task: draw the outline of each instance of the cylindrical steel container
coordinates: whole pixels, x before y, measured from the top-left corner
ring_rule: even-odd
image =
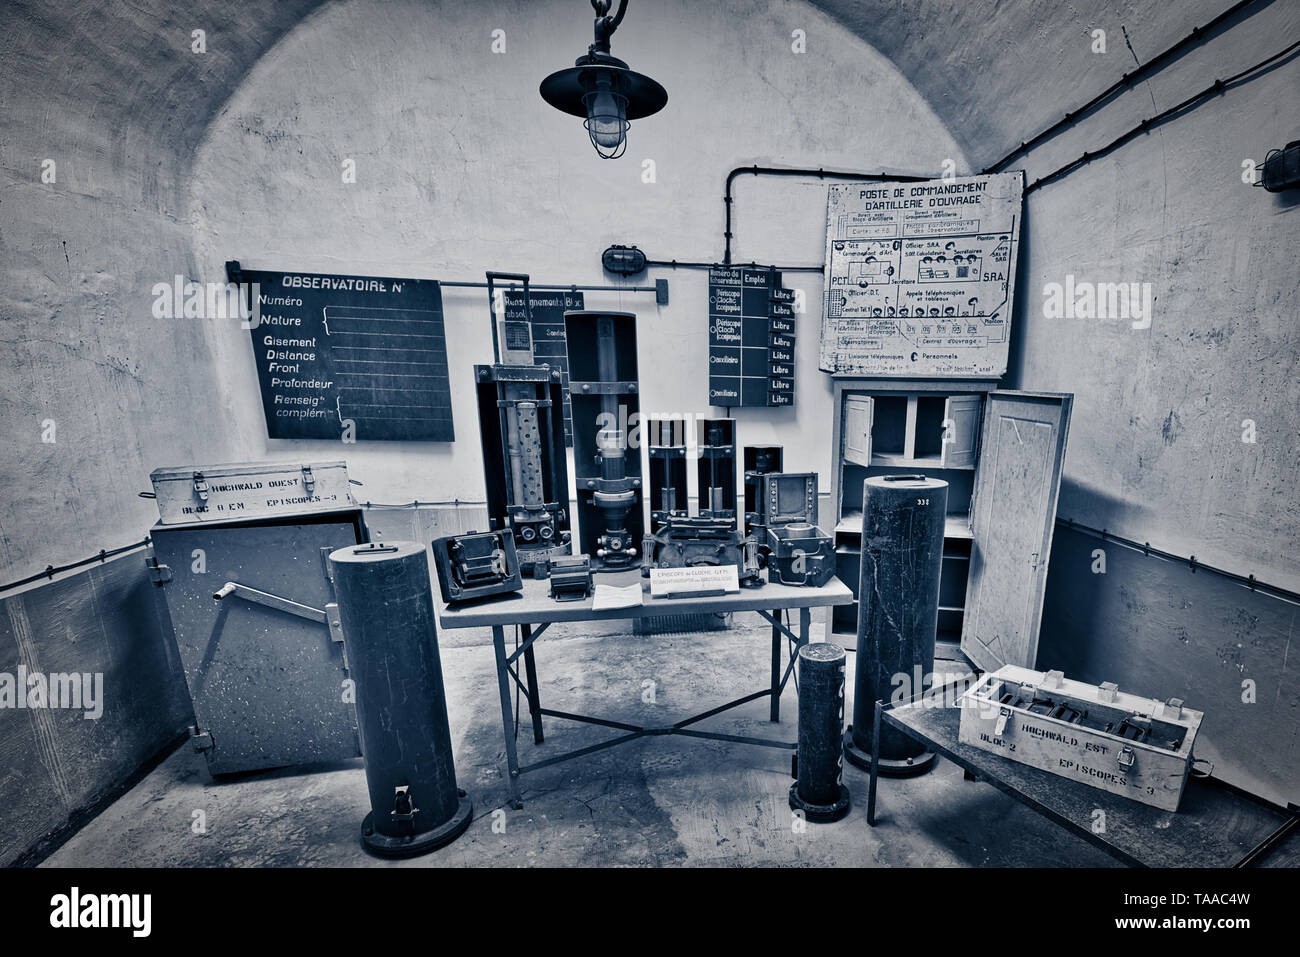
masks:
[[[426,549],[412,541],[351,546],[331,552],[329,560],[350,674],[355,683],[356,706],[371,807],[362,824],[362,843],[371,851],[386,856],[413,856],[445,845],[465,831],[472,817],[472,803],[456,782]]]
[[[841,752],[841,738],[844,721],[845,650],[837,644],[821,642],[802,646],[798,654],[799,684],[798,727],[796,760],[797,780],[789,789],[790,808],[803,812],[807,820],[822,822],[839,820],[850,811],[850,793],[842,781],[843,758]]]
[[[876,702],[921,694],[923,682],[932,677],[948,484],[922,475],[889,475],[868,477],[864,483],[858,627],[853,720],[844,742],[846,756],[859,767],[870,768]],[[905,776],[929,770],[936,756],[894,728],[882,726],[878,771],[883,775]]]

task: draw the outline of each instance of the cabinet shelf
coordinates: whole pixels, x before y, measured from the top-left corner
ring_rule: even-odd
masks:
[[[974,470],[974,462],[959,464],[945,464],[941,454],[921,455],[908,456],[900,453],[887,453],[873,452],[870,459],[871,467],[883,467],[929,469],[942,469],[946,468]]]
[[[944,534],[945,539],[972,539],[972,533],[969,527],[969,516],[965,513],[950,513],[946,515]],[[860,536],[862,532],[863,514],[861,510],[846,510],[835,527],[835,532]]]

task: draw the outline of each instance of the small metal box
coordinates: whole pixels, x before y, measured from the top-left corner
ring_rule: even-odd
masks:
[[[191,466],[155,469],[150,475],[162,525],[241,521],[280,516],[297,516],[306,513],[338,511],[357,507],[350,490],[346,461],[327,461],[307,463],[241,463],[206,466]]]
[[[1193,746],[1204,714],[1182,706],[1181,699],[1160,701],[1118,691],[1114,683],[1095,685],[1065,679],[1060,671],[1039,672],[1011,665],[985,675],[961,699],[959,739],[962,743],[1168,811],[1177,810],[1193,760]]]
[[[550,597],[557,601],[571,601],[585,599],[591,590],[592,576],[589,557],[583,554],[574,556],[565,556],[552,558],[549,563]]]
[[[431,544],[443,600],[449,603],[465,601],[515,591],[522,591],[521,573],[512,529],[504,529],[498,532],[465,534],[440,538]]]
[[[816,587],[824,586],[836,573],[836,559],[832,539],[819,528],[806,522],[796,522],[767,528],[769,582],[790,585]]]

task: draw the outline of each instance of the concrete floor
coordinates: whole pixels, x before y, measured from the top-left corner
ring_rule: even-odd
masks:
[[[868,776],[848,765],[844,778],[853,795],[853,812],[839,823],[795,826],[786,796],[791,782],[789,752],[685,737],[647,738],[523,776],[524,810],[506,809],[503,737],[489,631],[468,630],[440,634],[458,780],[474,800],[475,818],[468,832],[446,848],[413,860],[390,862],[370,857],[359,845],[359,825],[369,806],[361,760],[322,770],[280,770],[213,783],[199,755],[184,746],[67,842],[43,866],[660,866],[1110,866],[1111,858],[984,784],[964,780],[960,769],[942,760],[930,775],[907,780],[880,779],[877,828],[864,823]],[[766,686],[771,631],[757,616],[745,615],[728,630],[639,635],[598,627],[553,626],[536,646],[542,705],[636,723],[666,724]],[[702,728],[793,741],[798,698],[787,687],[779,726],[767,722],[768,700],[761,699],[703,723]],[[616,731],[547,718],[545,744],[534,746],[526,714],[518,737],[522,763],[602,740]],[[642,702],[646,680],[654,681],[654,704]],[[195,833],[199,810],[206,830]]]

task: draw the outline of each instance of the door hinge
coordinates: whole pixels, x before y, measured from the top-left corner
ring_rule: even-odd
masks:
[[[196,725],[191,728],[194,750],[199,753],[210,751],[214,748],[214,743],[212,735],[210,731],[201,730]]]
[[[168,565],[159,563],[155,557],[147,565],[151,580],[156,584],[160,586],[172,579],[172,572]]]
[[[336,643],[342,644],[344,641],[344,636],[341,624],[341,618],[339,612],[339,607],[337,603],[332,602],[326,604],[324,609],[327,625],[329,629],[331,640]]]
[[[313,492],[315,483],[312,468],[305,465],[301,467],[304,489],[307,496],[311,496]]]
[[[202,501],[207,501],[209,494],[209,488],[202,472],[193,472],[193,488],[198,498]]]

